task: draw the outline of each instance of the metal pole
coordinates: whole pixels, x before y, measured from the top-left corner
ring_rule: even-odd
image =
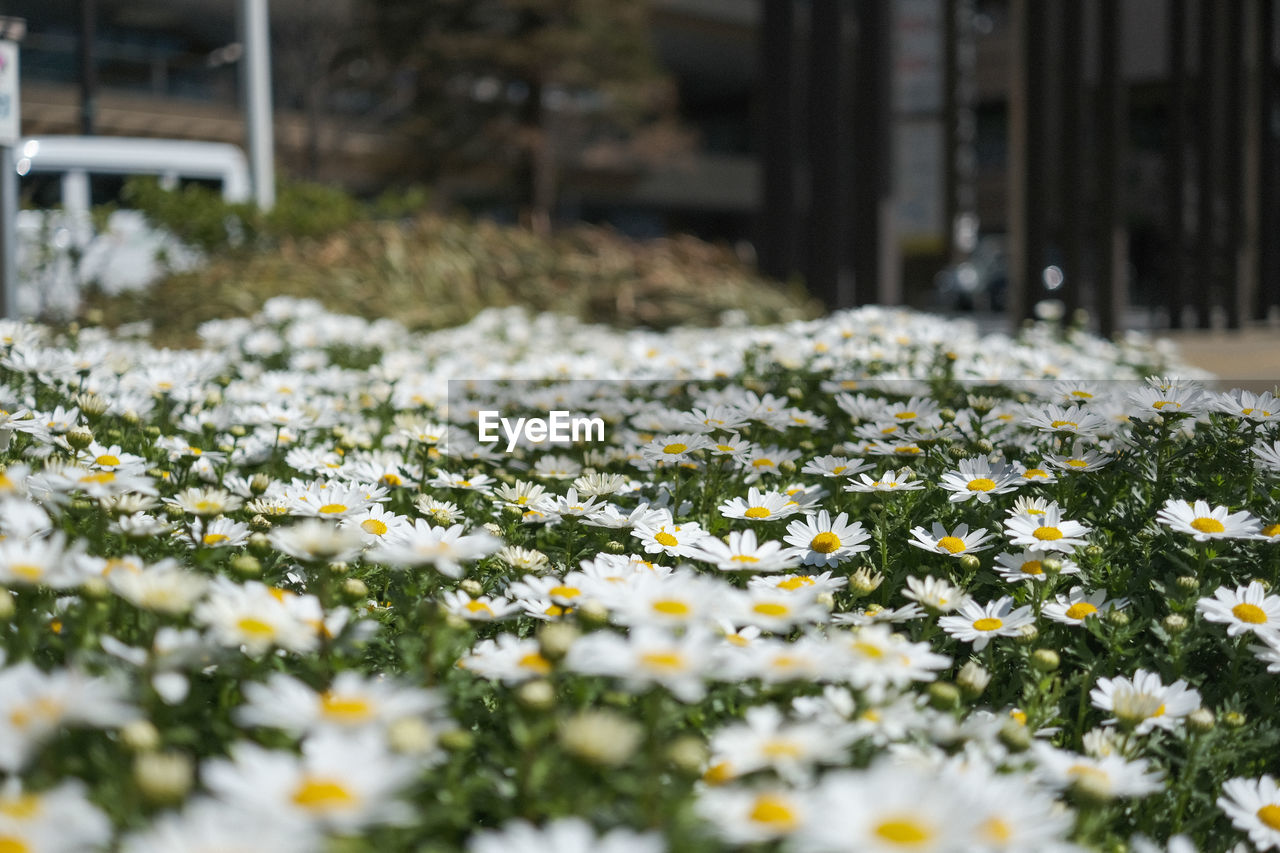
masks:
[[[1170,133],[1166,148],[1167,238],[1168,275],[1172,293],[1169,314],[1170,328],[1182,329],[1184,309],[1189,301],[1190,281],[1185,248],[1186,164],[1185,150],[1188,133],[1187,99],[1188,79],[1186,56],[1187,34],[1186,18],[1187,8],[1186,0],[1171,0],[1169,40],[1170,62]]]
[[[275,193],[274,151],[269,38],[269,13],[268,0],[241,0],[244,52],[242,79],[250,160],[255,201],[261,210],[268,210],[274,205]]]
[[[841,10],[837,0],[814,0],[810,7],[810,21],[808,146],[809,156],[809,250],[806,271],[810,292],[817,296],[830,308],[850,307],[852,294],[840,293],[841,191],[842,119],[844,114],[841,105]]]
[[[96,36],[96,0],[80,0],[80,27],[78,44],[81,102],[80,108],[81,126],[81,134],[90,135],[95,133],[97,79],[94,57],[94,44]]]
[[[1243,271],[1244,194],[1243,177],[1243,160],[1245,152],[1241,144],[1243,133],[1243,92],[1247,84],[1243,76],[1242,58],[1244,45],[1243,4],[1238,2],[1225,3],[1226,18],[1223,36],[1226,43],[1222,56],[1224,67],[1222,73],[1225,84],[1224,110],[1226,115],[1224,140],[1225,156],[1223,180],[1223,193],[1226,210],[1224,298],[1228,329],[1241,328],[1241,279]]]
[[[1027,149],[1024,156],[1025,182],[1023,186],[1025,201],[1025,250],[1023,255],[1025,294],[1021,317],[1011,315],[1010,320],[1016,323],[1034,315],[1034,307],[1044,293],[1043,271],[1047,264],[1047,210],[1049,206],[1050,165],[1048,159],[1051,142],[1048,126],[1048,54],[1050,47],[1047,35],[1050,9],[1044,0],[1033,0],[1026,8],[1024,48],[1026,52],[1024,63],[1026,94],[1025,112]]]
[[[1273,0],[1262,0],[1259,6],[1259,20],[1255,32],[1259,79],[1258,150],[1260,183],[1258,219],[1258,284],[1254,308],[1255,318],[1265,319],[1272,306],[1280,305],[1280,250],[1271,237],[1280,226],[1280,164],[1276,161],[1280,153],[1280,146],[1277,142],[1278,120],[1273,44],[1275,13]]]
[[[1090,119],[1087,107],[1087,82],[1085,70],[1085,10],[1083,0],[1067,0],[1062,5],[1061,71],[1059,80],[1062,117],[1060,134],[1062,153],[1060,180],[1061,218],[1065,283],[1062,296],[1068,319],[1081,307],[1088,277],[1086,273],[1086,218],[1085,207],[1092,170],[1086,162],[1087,142],[1087,129]]]
[[[13,147],[0,147],[0,224],[0,247],[3,303],[0,313],[3,317],[12,319],[17,317],[17,266],[16,251],[17,245],[16,222],[17,200],[17,179]]]
[[[759,239],[759,267],[767,274],[780,279],[787,279],[796,272],[798,234],[795,178],[797,107],[797,88],[795,84],[794,57],[795,22],[794,0],[763,0],[760,37],[761,54],[758,77],[762,101],[762,174],[763,205]]]
[[[1121,9],[1119,3],[1103,0],[1099,19],[1099,87],[1098,104],[1099,120],[1098,173],[1099,177],[1100,247],[1104,261],[1100,264],[1096,303],[1101,335],[1109,337],[1125,327],[1125,312],[1128,306],[1126,208],[1124,187],[1127,128],[1126,95],[1120,62],[1122,54]]]
[[[1027,238],[1027,214],[1028,98],[1027,62],[1029,54],[1029,4],[1037,0],[1012,0],[1010,5],[1009,24],[1011,46],[1009,66],[1008,137],[1007,249],[1008,271],[1006,314],[1013,334],[1017,334],[1029,310],[1029,283],[1026,278]]]

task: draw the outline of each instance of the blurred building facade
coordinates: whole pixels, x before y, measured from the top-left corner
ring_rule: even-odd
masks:
[[[680,117],[696,139],[694,147],[651,168],[624,174],[584,167],[566,172],[558,217],[610,223],[639,237],[681,231],[754,245],[767,272],[807,278],[830,302],[901,301],[928,306],[936,271],[966,254],[979,234],[1011,235],[1021,248],[1012,275],[1066,264],[1073,216],[1088,222],[1098,204],[1120,205],[1129,299],[1160,305],[1171,280],[1168,255],[1184,242],[1204,243],[1197,223],[1248,203],[1237,224],[1249,227],[1254,255],[1267,255],[1276,192],[1275,17],[1270,0],[864,0],[652,0],[652,40],[662,66],[676,79]],[[90,0],[94,11],[92,126],[95,133],[242,141],[235,4],[219,0]],[[306,44],[289,44],[290,22],[325,11],[339,28],[350,5],[273,0],[277,158],[283,173],[336,182],[367,193],[395,180],[386,153],[396,147],[392,133],[356,119],[371,108],[356,67],[326,91],[322,105],[307,101]],[[75,133],[86,123],[80,43],[85,0],[10,0],[10,13],[27,17],[30,31],[22,47],[24,134]],[[1251,292],[1235,299],[1255,315],[1268,309],[1276,260],[1254,260]],[[1075,285],[1117,262],[1090,248],[1066,277]],[[1218,235],[1217,262],[1184,257],[1180,269],[1224,263],[1223,281],[1243,244]],[[1197,135],[1211,114],[1229,122],[1227,135],[1202,143]],[[1118,128],[1099,118],[1110,92],[1121,93]],[[1098,169],[1115,168],[1124,192],[1112,200]],[[1119,162],[1092,163],[1090,152],[1123,148]],[[1203,178],[1215,177],[1212,206],[1201,204]],[[1212,108],[1235,92],[1240,102],[1224,117]],[[1194,322],[1207,323],[1208,302],[1200,301]],[[1189,212],[1170,224],[1170,205]],[[455,186],[461,201],[475,188]],[[1017,232],[1029,223],[1029,245]]]

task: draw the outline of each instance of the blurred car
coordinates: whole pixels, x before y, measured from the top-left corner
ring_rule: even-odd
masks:
[[[91,209],[117,200],[125,181],[134,176],[157,176],[166,187],[194,181],[216,187],[229,202],[249,199],[249,169],[242,151],[234,145],[201,141],[107,137],[47,136],[22,139],[15,150],[15,165],[25,209],[19,211],[16,224],[19,279],[18,308],[21,314],[71,313],[77,305],[81,289],[90,283],[112,293],[147,285],[166,270],[190,269],[202,262],[199,254],[172,235],[150,225],[139,210],[117,209],[96,224]]]

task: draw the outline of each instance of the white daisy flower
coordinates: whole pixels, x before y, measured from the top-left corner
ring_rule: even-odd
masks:
[[[936,553],[945,554],[956,558],[972,553],[988,549],[992,546],[990,534],[983,528],[970,532],[968,525],[962,523],[949,533],[941,523],[933,522],[931,533],[919,526],[911,530],[912,539],[908,544]]]
[[[1020,545],[1040,550],[1069,552],[1086,544],[1085,538],[1092,529],[1074,520],[1062,520],[1060,508],[1055,503],[1049,505],[1042,516],[1018,516],[1007,519],[1004,524],[1004,530],[1012,545]]]
[[[1223,587],[1216,589],[1212,596],[1199,599],[1196,606],[1207,621],[1226,624],[1228,636],[1237,636],[1246,632],[1275,634],[1280,631],[1280,596],[1267,595],[1264,585],[1256,580],[1245,586],[1238,586],[1233,590]]]
[[[778,520],[794,514],[800,509],[800,504],[782,492],[776,491],[762,491],[755,487],[750,487],[746,498],[736,497],[727,500],[719,506],[719,511],[724,517],[734,519],[747,519],[757,521]]]
[[[1139,669],[1131,677],[1100,678],[1090,693],[1093,706],[1116,714],[1104,724],[1122,723],[1133,727],[1136,734],[1143,735],[1158,727],[1171,731],[1179,720],[1200,707],[1201,699],[1199,692],[1189,687],[1185,681],[1179,680],[1170,685],[1164,685],[1158,674]]]
[[[639,832],[624,828],[615,828],[600,834],[580,817],[554,818],[539,829],[523,819],[510,821],[498,830],[480,830],[467,841],[467,853],[663,853],[666,847],[663,837],[657,832]]]
[[[1268,850],[1280,846],[1280,787],[1269,774],[1257,779],[1234,778],[1224,783],[1217,805],[1228,817],[1237,829],[1247,834],[1251,843],[1257,850]]]
[[[1017,581],[1026,580],[1043,581],[1050,577],[1043,567],[1044,560],[1055,559],[1061,564],[1057,574],[1064,575],[1080,573],[1079,566],[1067,557],[1055,552],[1032,548],[1021,552],[1005,552],[997,555],[994,569],[1005,581]]]
[[[1163,773],[1152,768],[1146,759],[1129,760],[1118,754],[1096,757],[1086,756],[1055,748],[1042,741],[1033,741],[1032,752],[1045,779],[1051,787],[1062,789],[1077,787],[1087,790],[1091,796],[1104,798],[1143,797],[1163,789]]]
[[[1105,589],[1086,594],[1081,587],[1073,587],[1067,595],[1058,595],[1053,602],[1046,602],[1042,608],[1043,615],[1057,622],[1073,625],[1083,625],[1086,619],[1092,616],[1101,616],[1114,610],[1122,609],[1128,604],[1128,600],[1124,598],[1107,601]]]
[[[1229,539],[1254,538],[1260,531],[1262,524],[1247,511],[1232,513],[1224,506],[1211,507],[1205,500],[1190,501],[1169,499],[1157,514],[1157,521],[1177,532],[1192,535],[1196,541],[1204,542],[1213,539]]]
[[[754,530],[730,532],[727,543],[710,536],[702,539],[697,547],[697,553],[690,555],[695,559],[709,563],[724,571],[774,572],[797,566],[800,562],[800,556],[793,549],[784,547],[782,543],[771,541],[758,543]]]
[[[981,503],[989,503],[992,496],[1014,491],[1021,483],[1014,468],[1006,463],[995,466],[985,456],[959,460],[958,471],[950,471],[942,475],[940,483],[941,487],[951,493],[950,502],[960,502],[975,498]]]
[[[922,490],[925,486],[924,481],[915,477],[913,471],[909,468],[903,468],[899,470],[889,469],[874,478],[864,473],[858,475],[860,480],[848,484],[843,490],[851,492],[888,492]]]
[[[842,512],[833,520],[827,510],[821,510],[815,516],[793,521],[788,526],[785,541],[796,548],[797,552],[803,555],[803,565],[835,566],[856,554],[869,550],[870,546],[863,543],[871,538],[860,522],[849,523],[847,513]]]
[[[1013,609],[1013,598],[1006,596],[983,605],[971,600],[959,606],[957,615],[940,617],[938,625],[950,636],[962,642],[971,642],[975,651],[981,651],[994,636],[1016,636],[1023,626],[1033,624],[1035,619],[1029,605]]]

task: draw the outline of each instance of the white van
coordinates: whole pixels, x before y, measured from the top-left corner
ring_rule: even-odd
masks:
[[[105,231],[95,232],[90,214],[93,206],[115,200],[124,181],[133,176],[157,176],[163,186],[174,188],[183,183],[195,182],[218,187],[226,201],[239,202],[250,199],[249,169],[243,152],[234,145],[201,141],[91,136],[45,136],[22,139],[15,149],[15,166],[19,179],[19,192],[29,208],[18,212],[18,309],[21,315],[74,312],[82,286],[93,282],[110,293],[145,286],[166,270],[189,269],[202,261],[198,253],[169,234],[152,228],[138,210],[118,209],[109,216]]]

